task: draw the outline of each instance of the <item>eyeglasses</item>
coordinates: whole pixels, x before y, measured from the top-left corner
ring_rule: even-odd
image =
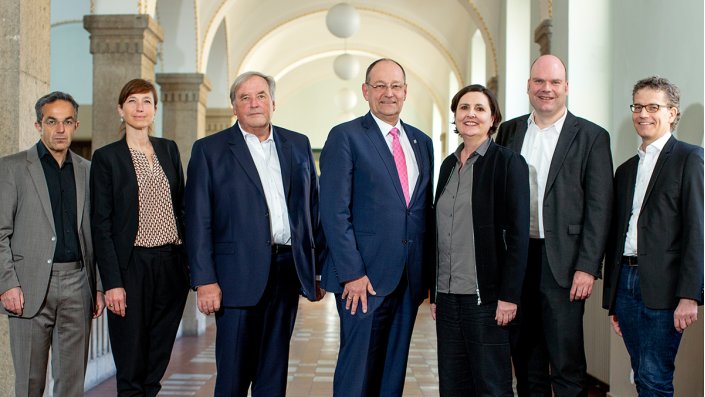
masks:
[[[72,128],[76,125],[76,121],[73,119],[66,119],[62,121],[57,120],[52,118],[51,118],[44,121],[43,120],[43,124],[49,127],[56,127],[59,123],[63,124],[64,127],[68,128]]]
[[[665,108],[667,109],[673,107],[669,105],[649,104],[645,105],[637,104],[633,104],[629,107],[633,113],[641,113],[642,109],[647,109],[645,110],[649,113],[655,113],[661,109],[661,108]]]
[[[389,89],[396,93],[400,92],[405,88],[406,84],[398,83],[393,83],[389,85],[382,83],[374,83],[376,84],[364,83],[368,86],[374,90],[380,92],[386,92],[388,88]]]

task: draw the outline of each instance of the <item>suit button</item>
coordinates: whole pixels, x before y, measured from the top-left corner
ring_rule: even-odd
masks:
[[[271,245],[271,241],[267,240],[265,243],[265,245],[270,246]]]
[[[265,213],[265,217],[268,217],[269,215],[269,213]]]
[[[404,239],[403,241],[402,239],[402,244],[406,245],[408,241],[409,240]]]

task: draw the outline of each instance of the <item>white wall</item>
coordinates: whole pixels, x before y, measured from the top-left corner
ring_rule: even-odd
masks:
[[[612,89],[605,94],[611,99],[613,121],[610,129],[615,166],[634,155],[639,141],[634,131],[628,106],[631,102],[632,87],[637,80],[653,75],[659,75],[667,78],[681,88],[681,107],[682,117],[676,137],[692,143],[702,145],[703,139],[703,48],[703,0],[679,0],[675,1],[647,0],[622,0],[611,2],[611,33],[613,59],[612,72]],[[676,361],[675,396],[703,396],[703,311],[701,306],[697,324],[685,332]],[[612,334],[610,341],[611,352],[610,363],[610,395],[617,397],[627,397],[636,396],[636,391],[628,380],[630,370],[628,356],[620,338]]]

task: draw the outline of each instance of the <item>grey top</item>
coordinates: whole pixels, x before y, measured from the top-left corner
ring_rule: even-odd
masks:
[[[454,153],[457,159],[457,163],[444,187],[436,205],[438,252],[438,268],[437,291],[442,293],[465,294],[477,294],[478,289],[475,256],[473,217],[472,211],[473,173],[474,164],[480,156],[484,156],[489,146],[489,138],[466,160],[465,165],[460,169],[460,154],[465,144],[461,144]]]

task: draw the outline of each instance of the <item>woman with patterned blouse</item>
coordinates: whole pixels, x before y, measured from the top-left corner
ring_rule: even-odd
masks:
[[[105,292],[110,337],[116,369],[117,391],[119,396],[156,396],[161,388],[160,381],[167,367],[187,296],[189,284],[188,269],[183,243],[183,222],[182,201],[184,178],[178,149],[174,141],[150,136],[158,100],[154,85],[146,80],[133,79],[121,89],[117,109],[122,119],[121,130],[124,135],[122,139],[96,150],[92,157],[91,184],[91,221],[95,253]]]

